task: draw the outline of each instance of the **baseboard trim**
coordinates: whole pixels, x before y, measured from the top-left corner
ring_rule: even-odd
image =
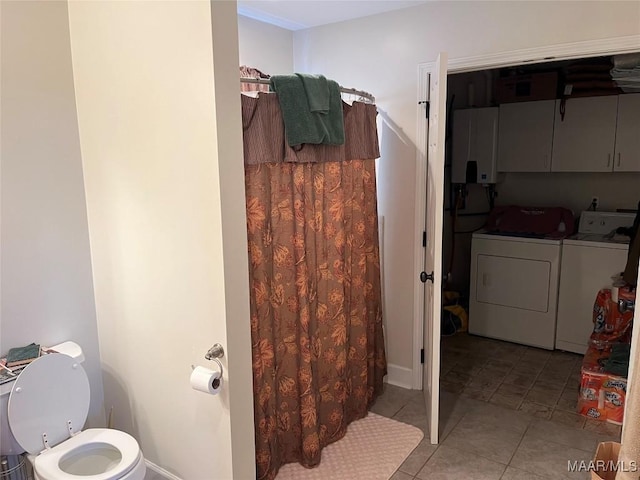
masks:
[[[404,388],[411,389],[413,388],[412,383],[413,377],[413,373],[412,369],[388,363],[387,366],[387,370],[386,383]]]
[[[146,459],[145,458],[145,462],[147,469],[152,470],[152,471],[168,480],[182,480],[181,478],[171,473]]]

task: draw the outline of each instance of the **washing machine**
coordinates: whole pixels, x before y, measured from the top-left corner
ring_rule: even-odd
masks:
[[[563,240],[557,322],[557,328],[555,348],[581,354],[586,352],[590,336],[593,330],[593,307],[598,290],[612,285],[612,277],[623,271],[626,264],[630,237],[614,233],[618,227],[631,227],[636,215],[632,213],[602,212],[586,211],[581,214],[577,235]]]
[[[472,236],[469,319],[469,333],[547,349],[554,349],[555,345],[557,304],[562,244],[562,239],[539,238],[480,232]]]

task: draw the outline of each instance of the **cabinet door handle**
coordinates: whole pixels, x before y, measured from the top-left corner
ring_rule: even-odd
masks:
[[[611,154],[608,154],[607,157],[607,166],[608,168],[611,167]]]
[[[618,151],[617,158],[618,156],[617,161],[617,167],[620,167],[621,165],[621,153],[619,152]]]

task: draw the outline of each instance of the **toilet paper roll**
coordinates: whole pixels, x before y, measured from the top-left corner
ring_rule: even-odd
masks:
[[[222,387],[222,379],[220,371],[216,371],[200,366],[196,366],[191,373],[190,381],[192,388],[196,390],[214,395],[218,394]]]
[[[611,289],[612,294],[611,297],[613,302],[617,304],[618,303],[619,295],[619,287],[614,285]]]

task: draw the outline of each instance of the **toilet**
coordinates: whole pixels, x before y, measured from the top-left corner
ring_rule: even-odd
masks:
[[[66,342],[51,348],[57,352],[43,355],[28,365],[13,382],[0,387],[12,387],[0,390],[2,409],[6,408],[6,416],[2,411],[2,439],[0,450],[1,455],[28,453],[27,457],[32,464],[35,480],[144,480],[146,468],[144,458],[136,440],[125,432],[103,428],[82,429],[87,418],[90,401],[90,390],[88,378],[81,363],[84,359],[81,348],[73,342]]]

